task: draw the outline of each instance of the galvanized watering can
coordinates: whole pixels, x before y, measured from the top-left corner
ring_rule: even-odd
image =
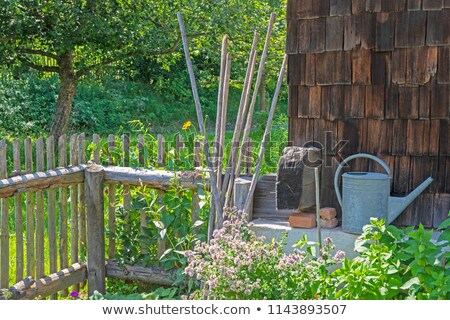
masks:
[[[422,183],[408,195],[404,197],[394,197],[390,196],[390,179],[392,178],[389,166],[382,160],[370,154],[356,154],[345,159],[339,166],[336,171],[334,179],[334,185],[338,201],[342,208],[342,227],[343,231],[351,233],[361,233],[363,226],[370,223],[370,218],[375,217],[380,219],[385,218],[388,225],[403,212],[411,202],[431,184],[433,179],[430,177]],[[343,167],[349,161],[356,158],[368,158],[373,160],[380,164],[388,174],[371,172],[347,172],[342,175],[342,196],[339,187],[339,176]]]

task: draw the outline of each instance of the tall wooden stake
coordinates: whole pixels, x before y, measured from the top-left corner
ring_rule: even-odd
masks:
[[[265,151],[265,146],[266,146],[269,135],[270,128],[272,123],[278,98],[283,82],[287,61],[287,55],[285,55],[283,61],[274,95],[271,106],[267,122],[265,131],[261,145],[258,158],[256,165],[249,192],[248,193],[244,208],[244,212],[248,212],[250,205],[252,202],[253,194],[255,190],[261,166]]]
[[[182,38],[186,61],[190,79],[192,91],[196,108],[197,118],[199,126],[200,133],[204,138],[204,151],[207,164],[210,171],[211,191],[215,206],[216,210],[216,214],[218,218],[218,227],[220,228],[223,223],[223,209],[220,202],[220,198],[217,186],[217,183],[210,157],[209,147],[204,121],[203,115],[199,98],[196,82],[189,50],[188,41],[184,24],[181,12],[178,12],[177,15],[179,23]],[[211,237],[213,229],[211,225],[211,218],[210,220],[209,235],[208,239]]]
[[[237,164],[235,174],[237,176],[239,176],[240,172],[243,155],[242,152],[244,144],[247,142],[250,134],[252,122],[252,118],[261,82],[264,72],[264,68],[267,57],[269,44],[272,31],[275,20],[275,13],[272,13],[269,22],[263,51],[260,62],[256,81],[253,93],[252,100],[250,104],[248,112],[247,119],[245,126],[244,134],[241,146],[241,152]]]
[[[248,104],[256,59],[257,51],[258,35],[256,31],[254,35],[252,47],[250,52],[244,84],[240,102],[234,131],[232,141],[230,153],[227,168],[222,186],[221,202],[224,203],[224,207],[228,207],[229,205],[234,184],[234,174],[236,167],[236,159],[238,155],[240,139],[241,137]]]

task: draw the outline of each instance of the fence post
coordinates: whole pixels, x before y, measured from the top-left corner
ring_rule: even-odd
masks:
[[[235,179],[234,186],[234,190],[233,194],[234,198],[234,205],[237,209],[238,210],[244,210],[246,198],[250,189],[251,181],[251,177],[239,177]],[[251,204],[247,213],[248,217],[247,218],[249,222],[252,220],[252,211],[253,205]]]
[[[88,296],[92,295],[96,290],[104,295],[106,290],[105,251],[104,213],[104,198],[103,191],[104,169],[102,166],[94,164],[88,166],[85,171],[86,214],[87,222],[87,259],[88,281]]]

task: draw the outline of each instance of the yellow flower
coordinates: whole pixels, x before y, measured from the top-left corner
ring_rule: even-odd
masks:
[[[184,123],[182,129],[183,130],[187,130],[191,125],[192,127],[192,123],[189,121],[188,121]]]

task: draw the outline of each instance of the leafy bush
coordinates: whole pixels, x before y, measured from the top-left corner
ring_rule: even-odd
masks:
[[[402,230],[392,225],[386,226],[384,220],[371,219],[371,224],[364,227],[363,233],[355,243],[355,250],[359,252],[360,256],[352,260],[345,260],[341,269],[334,272],[340,286],[335,298],[348,299],[450,299],[450,253],[449,249],[450,233],[450,218],[443,222],[438,229],[442,231],[437,242],[432,240],[433,230],[428,231],[421,225],[415,230],[413,226]]]
[[[329,252],[334,248],[329,238],[325,243],[320,257],[315,257],[313,247],[307,245],[306,239],[298,243],[299,246],[307,246],[307,251],[302,251],[296,247],[294,254],[284,254],[282,248],[283,242],[273,241],[269,244],[265,242],[263,238],[256,236],[240,212],[231,211],[227,213],[230,218],[224,222],[224,227],[214,232],[213,238],[209,245],[203,242],[197,242],[194,251],[187,251],[186,255],[189,259],[189,264],[185,270],[186,274],[204,283],[204,288],[195,292],[189,297],[196,299],[206,298],[219,299],[311,299],[328,298],[335,288],[334,281],[329,275],[328,268],[341,262],[344,253],[340,251],[333,257]]]

